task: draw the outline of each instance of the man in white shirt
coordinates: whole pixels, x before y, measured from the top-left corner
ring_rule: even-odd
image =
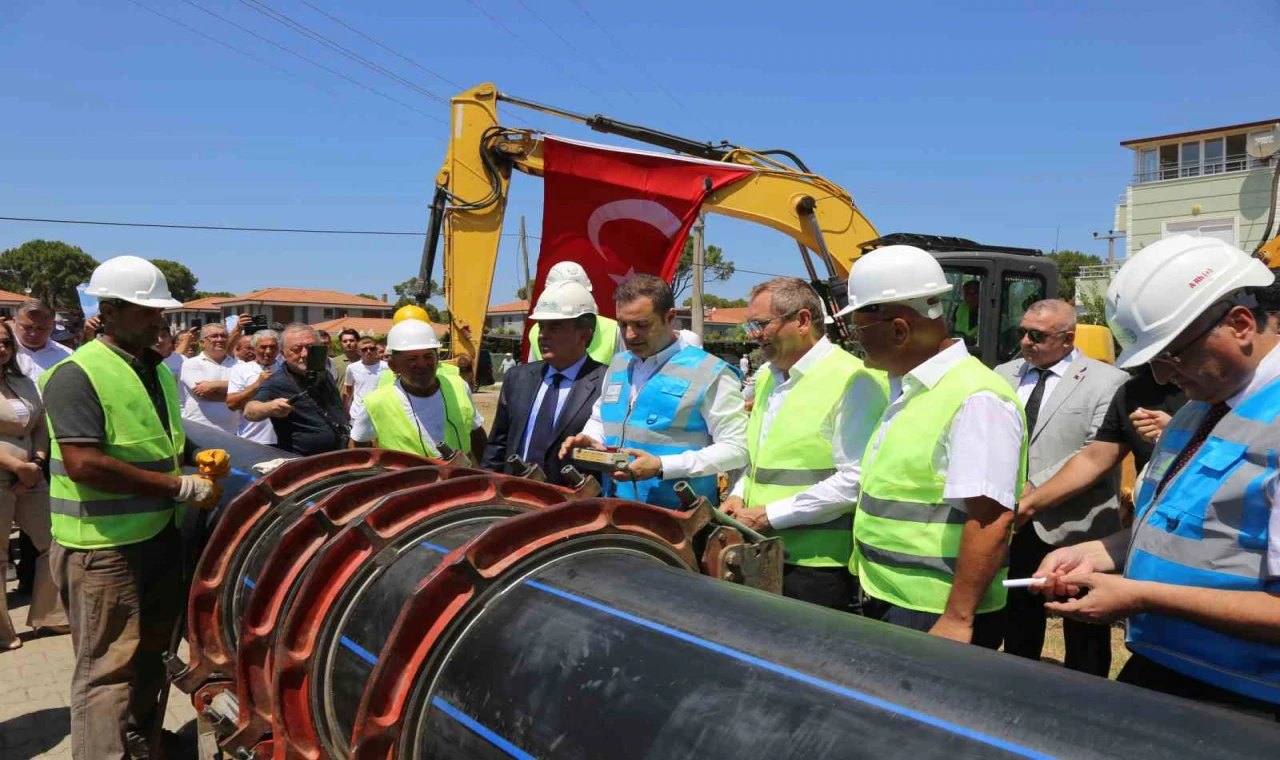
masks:
[[[771,369],[756,379],[758,397],[748,424],[749,466],[723,505],[724,510],[755,530],[782,535],[789,556],[783,571],[783,595],[840,610],[859,609],[857,578],[849,572],[854,508],[859,496],[860,458],[887,404],[887,381],[883,373],[865,369],[863,362],[830,342],[825,336],[820,296],[799,278],[778,277],[755,286],[750,292],[744,329],[748,337],[758,341]]]
[[[248,334],[240,334],[237,338],[234,345],[231,350],[232,355],[241,363],[253,363],[255,360],[255,355],[252,343],[252,336]]]
[[[743,355],[739,361],[739,366],[744,382],[750,375],[750,362],[747,356]]]
[[[343,396],[346,405],[349,411],[353,402],[379,386],[379,375],[388,369],[388,363],[379,359],[380,348],[373,338],[366,337],[359,339],[358,348],[361,361],[348,364],[343,383]]]
[[[252,400],[260,385],[270,377],[281,365],[279,334],[273,330],[258,330],[250,338],[255,357],[255,361],[239,363],[229,371],[226,404],[229,409],[240,416],[237,433],[241,437],[260,443],[271,445],[277,444],[277,438],[270,418],[252,422],[244,418],[242,412],[247,403]]]
[[[228,408],[225,402],[228,389],[228,372],[238,361],[227,353],[228,335],[224,324],[212,321],[201,328],[201,341],[202,353],[184,361],[179,378],[179,393],[183,420],[209,425],[230,433],[236,433],[239,415]]]
[[[865,352],[867,366],[888,371],[890,403],[862,460],[861,493],[854,523],[854,566],[864,593],[864,614],[882,621],[993,649],[1003,640],[1007,546],[1025,474],[1026,439],[1022,409],[1010,385],[968,353],[963,342],[949,338],[940,297],[952,290],[939,263],[925,251],[911,246],[895,245],[874,250],[858,260],[849,277],[849,306],[836,317],[852,312],[853,333]]]
[[[695,493],[718,505],[719,497],[715,476],[745,467],[749,460],[746,441],[747,416],[743,407],[740,378],[725,362],[677,339],[672,323],[675,317],[674,298],[668,284],[654,275],[634,275],[616,290],[617,319],[627,350],[614,355],[599,398],[582,433],[565,440],[559,456],[570,457],[573,447],[615,448],[634,457],[626,468],[606,476],[605,495],[634,499],[677,510],[682,505],[673,488],[677,481],[687,481]]]
[[[41,301],[33,299],[22,302],[17,308],[14,320],[19,365],[33,381],[37,381],[44,372],[63,359],[71,355],[72,351],[52,340],[51,336],[55,327],[55,315],[52,309]]]

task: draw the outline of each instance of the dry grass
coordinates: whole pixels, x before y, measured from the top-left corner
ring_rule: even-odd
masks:
[[[1042,661],[1061,665],[1065,657],[1062,618],[1053,617],[1048,621],[1044,646],[1041,657]],[[1124,645],[1124,627],[1112,627],[1112,662],[1109,677],[1114,679],[1131,655]]]

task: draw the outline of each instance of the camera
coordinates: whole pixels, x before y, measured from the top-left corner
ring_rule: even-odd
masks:
[[[267,315],[254,315],[252,321],[244,330],[244,334],[251,335],[255,334],[257,331],[269,328],[269,320]]]

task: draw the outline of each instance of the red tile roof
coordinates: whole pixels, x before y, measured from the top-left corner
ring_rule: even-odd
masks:
[[[345,329],[354,329],[362,335],[386,335],[394,324],[392,319],[388,318],[348,317],[343,317],[314,324],[311,326],[325,331],[336,337],[338,333]],[[432,323],[433,330],[441,337],[448,333],[448,326]]]
[[[708,324],[727,325],[740,325],[746,321],[746,307],[724,307],[706,310],[704,313],[704,323]]]
[[[1183,138],[1211,133],[1250,129],[1256,127],[1269,126],[1278,123],[1280,119],[1271,119],[1267,120],[1251,122],[1212,128],[1160,135],[1123,141],[1119,144],[1123,147],[1131,147],[1138,144]]]
[[[27,300],[32,296],[0,290],[0,302],[19,302]]]
[[[253,302],[266,303],[278,303],[332,306],[343,306],[392,310],[393,306],[386,302],[331,290],[272,287],[250,293],[245,295],[222,299],[221,305],[227,305]]]
[[[496,305],[490,305],[486,315],[521,313],[519,314],[529,313],[529,300],[522,300]]]
[[[170,312],[181,311],[218,311],[221,303],[234,300],[234,297],[230,298],[224,297],[207,297],[185,302],[179,307],[173,309],[165,310]]]

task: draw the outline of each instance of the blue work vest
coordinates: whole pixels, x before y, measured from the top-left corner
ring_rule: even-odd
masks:
[[[604,429],[606,446],[639,449],[656,456],[672,455],[707,447],[712,441],[706,421],[700,411],[700,405],[710,385],[728,364],[696,347],[686,346],[673,355],[645,384],[637,395],[634,406],[630,406],[632,352],[626,351],[616,354],[611,361],[601,396],[601,417]],[[676,510],[681,506],[674,487],[678,481],[653,479],[636,482],[616,482],[605,476],[604,495],[636,500]],[[720,502],[715,474],[685,479],[697,494],[705,497],[714,505]]]
[[[1181,408],[1162,434],[1140,488],[1124,577],[1142,581],[1237,591],[1279,591],[1280,581],[1264,581],[1271,503],[1267,488],[1278,475],[1280,444],[1280,383],[1277,379],[1230,411],[1217,425],[1197,453],[1155,498],[1156,487],[1209,410],[1209,404],[1194,401]],[[1249,640],[1218,632],[1182,618],[1146,612],[1128,619],[1127,643],[1130,649],[1187,676],[1260,700],[1280,704],[1280,644]]]

